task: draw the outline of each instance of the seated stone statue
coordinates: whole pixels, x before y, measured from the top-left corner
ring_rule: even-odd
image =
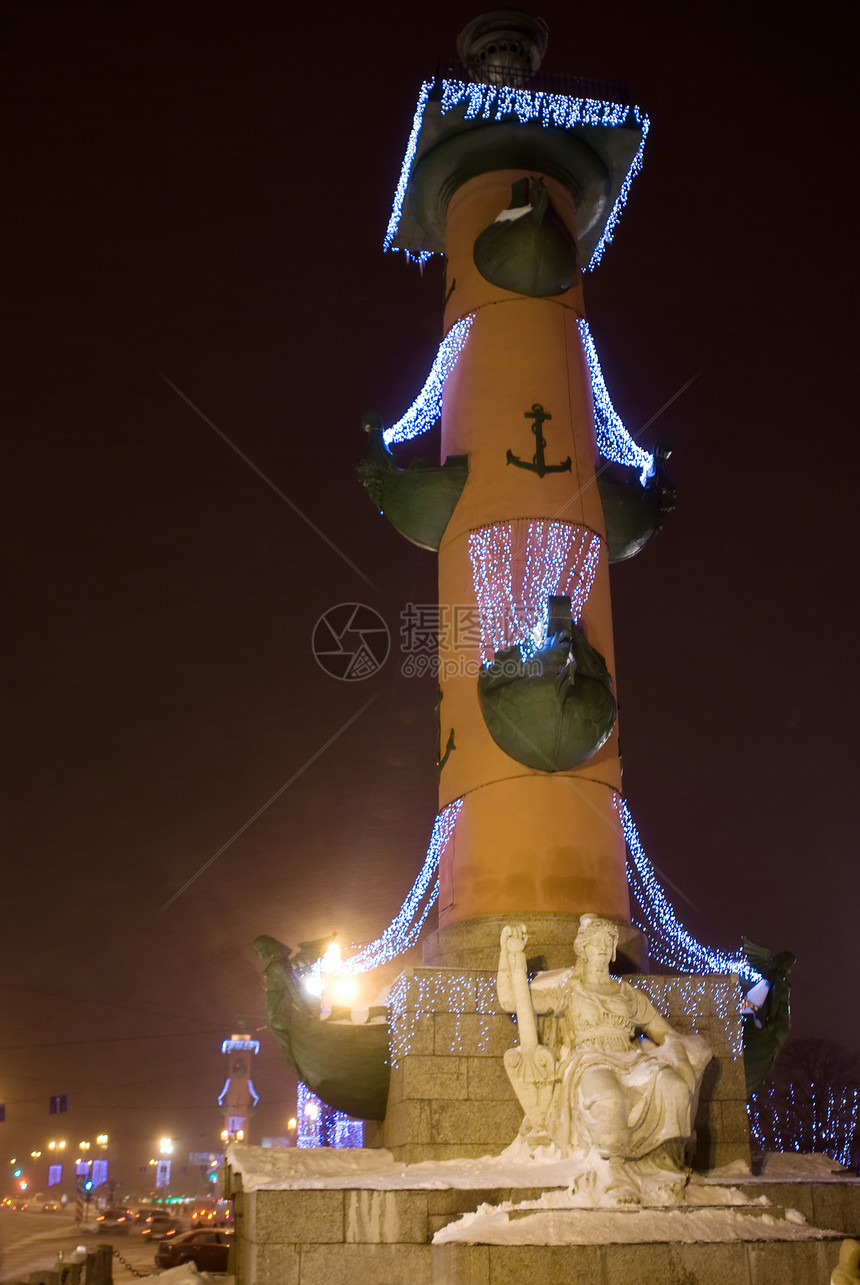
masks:
[[[659,1169],[681,1169],[685,1142],[690,1138],[700,1078],[712,1053],[698,1035],[681,1035],[673,1030],[642,991],[609,975],[609,964],[614,958],[618,935],[615,924],[592,915],[584,915],[574,944],[576,959],[573,968],[539,974],[528,984],[525,962],[526,929],[507,926],[502,932],[497,994],[503,1007],[517,1014],[521,1044],[506,1055],[506,1068],[526,1114],[522,1132],[532,1149],[552,1143],[563,1155],[574,1156],[596,1151],[601,1158],[625,1162],[649,1160]],[[540,1016],[540,1041],[535,1016]]]

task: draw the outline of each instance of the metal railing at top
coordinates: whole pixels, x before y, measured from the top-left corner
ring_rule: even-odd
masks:
[[[626,106],[631,106],[628,87],[624,82],[542,72],[529,73],[517,68],[487,64],[471,67],[467,70],[458,59],[441,60],[437,65],[436,74],[439,79],[474,81],[478,83],[497,84],[519,89],[620,104]]]

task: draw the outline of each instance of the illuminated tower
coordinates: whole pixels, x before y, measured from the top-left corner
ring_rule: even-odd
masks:
[[[647,451],[629,435],[611,403],[585,313],[582,284],[614,233],[642,157],[649,122],[619,86],[540,74],[548,34],[544,22],[514,10],[496,10],[469,23],[458,39],[459,64],[441,68],[421,86],[384,246],[421,263],[435,253],[446,257],[443,336],[438,355],[414,404],[389,428],[371,411],[362,420],[370,441],[358,472],[375,507],[411,542],[439,554],[438,812],[423,867],[396,916],[376,940],[356,948],[340,969],[354,975],[391,962],[415,944],[438,892],[439,928],[424,940],[424,965],[405,968],[387,994],[384,1023],[337,1020],[314,1012],[306,994],[310,962],[268,936],[256,939],[265,968],[269,1025],[300,1077],[329,1105],[383,1123],[376,1140],[406,1162],[486,1155],[509,1145],[523,1118],[503,1069],[513,1034],[495,989],[501,929],[507,924],[526,924],[533,969],[569,966],[580,918],[587,912],[615,921],[619,928],[618,971],[647,971],[648,944],[630,919],[628,880],[661,962],[691,973],[738,973],[747,964],[706,950],[679,924],[645,857],[621,790],[609,564],[635,556],[658,530],[675,497],[664,473],[665,450]],[[698,1118],[707,1167],[749,1158],[735,978],[699,977],[650,979],[696,1027],[721,1035],[720,1101],[700,1097]],[[391,448],[430,429],[441,416],[441,463],[399,465]]]
[[[235,1033],[222,1042],[221,1051],[228,1059],[228,1075],[218,1100],[218,1104],[224,1114],[224,1126],[221,1135],[223,1143],[235,1141],[249,1141],[249,1118],[259,1100],[251,1076],[251,1058],[259,1052],[259,1041],[251,1038],[250,1033]]]
[[[548,39],[543,21],[506,9],[472,21],[457,41],[462,66],[423,85],[386,242],[419,261],[440,252],[446,259],[444,335],[437,369],[411,413],[387,431],[373,415],[364,422],[372,438],[361,476],[376,504],[407,537],[439,554],[439,808],[453,819],[439,862],[439,930],[424,953],[428,961],[488,966],[495,957],[500,924],[513,915],[527,923],[537,954],[566,963],[580,913],[594,912],[618,922],[627,962],[643,961],[646,945],[629,923],[615,693],[609,564],[639,552],[672,503],[658,459],[630,440],[608,400],[585,316],[581,273],[600,259],[640,162],[648,120],[627,104],[623,90],[575,81],[543,81],[537,72]],[[441,409],[441,467],[398,469],[388,447],[426,428],[435,389]]]

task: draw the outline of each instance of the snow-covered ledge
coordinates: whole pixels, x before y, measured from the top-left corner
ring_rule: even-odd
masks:
[[[813,1164],[807,1175],[795,1171],[790,1193],[756,1183],[740,1163],[708,1176],[691,1177],[681,1207],[620,1207],[598,1194],[589,1207],[584,1193],[570,1194],[579,1160],[523,1157],[515,1146],[502,1156],[405,1164],[384,1151],[272,1149],[233,1144],[227,1153],[227,1186],[236,1208],[236,1285],[313,1285],[320,1281],[373,1281],[374,1285],[463,1285],[515,1267],[522,1280],[599,1279],[607,1285],[629,1285],[629,1256],[634,1248],[644,1276],[683,1268],[689,1281],[762,1279],[760,1256],[778,1241],[781,1265],[790,1265],[789,1279],[826,1280],[857,1205],[856,1199],[832,1232],[813,1226],[806,1210],[813,1194],[835,1179]],[[846,1195],[837,1184],[826,1187],[833,1210]]]

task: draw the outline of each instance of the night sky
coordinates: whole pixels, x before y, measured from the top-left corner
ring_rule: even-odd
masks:
[[[404,542],[374,510],[354,475],[367,407],[394,422],[420,389],[441,337],[442,275],[380,248],[420,85],[480,6],[374,7],[342,16],[314,7],[288,19],[282,7],[128,3],[6,5],[6,468],[5,865],[2,884],[1,1160],[57,1137],[111,1132],[125,1181],[163,1133],[188,1150],[215,1149],[222,1121],[214,1103],[227,1071],[219,1044],[243,1016],[264,1042],[254,1080],[263,1100],[253,1132],[279,1134],[294,1108],[294,1082],[268,1034],[254,937],[263,931],[290,943],[336,930],[344,942],[374,938],[397,910],[423,859],[436,806],[434,680],[402,677],[397,645],[382,672],[362,683],[337,683],[316,665],[309,642],[319,614],[338,602],[365,601],[397,632],[405,604],[435,602],[435,557]],[[586,284],[589,318],[616,408],[644,445],[668,441],[679,504],[657,540],[612,576],[625,791],[649,855],[673,886],[678,915],[704,943],[733,951],[744,933],[772,949],[794,949],[794,1029],[860,1048],[856,958],[856,446],[853,344],[855,170],[849,136],[848,36],[820,5],[798,27],[771,5],[720,10],[686,4],[585,6],[542,4],[551,35],[544,69],[622,80],[653,121],[643,169],[604,262]],[[279,790],[283,792],[178,898],[166,904]],[[47,1114],[50,1094],[68,1095],[64,1122]]]

